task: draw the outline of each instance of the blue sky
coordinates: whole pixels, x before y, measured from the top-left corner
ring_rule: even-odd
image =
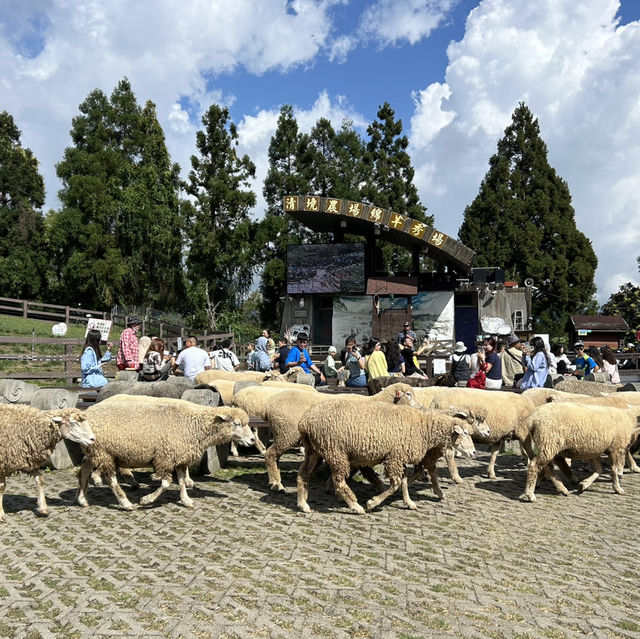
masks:
[[[172,158],[187,172],[200,117],[213,101],[228,106],[240,133],[240,150],[249,154],[258,168],[256,218],[263,214],[262,183],[267,167],[266,151],[282,104],[293,104],[301,130],[309,130],[320,116],[329,118],[337,128],[347,116],[364,132],[382,102],[388,101],[402,121],[409,140],[419,193],[439,229],[455,237],[465,208],[477,193],[489,161],[517,103],[524,100],[538,118],[551,163],[570,186],[578,227],[591,239],[599,259],[596,281],[602,303],[625,281],[639,282],[635,259],[640,252],[640,106],[640,0],[233,0],[148,0],[144,2],[83,0],[4,0],[0,5],[0,108],[10,111],[22,133],[22,142],[37,155],[47,190],[47,208],[58,208],[56,166],[69,142],[69,128],[81,101],[96,87],[109,94],[123,75],[130,79],[139,102],[154,100]]]

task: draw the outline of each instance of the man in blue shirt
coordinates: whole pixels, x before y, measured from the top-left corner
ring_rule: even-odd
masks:
[[[291,349],[285,363],[285,371],[295,366],[300,366],[306,374],[314,373],[320,377],[320,382],[325,384],[326,380],[323,374],[312,361],[310,355],[306,349],[308,342],[308,336],[304,333],[299,333],[297,337],[297,342]]]
[[[593,369],[597,368],[596,362],[590,357],[584,353],[584,345],[581,341],[574,344],[574,349],[576,353],[576,357],[574,361],[576,368],[574,375],[580,378],[582,378],[589,374]]]
[[[404,329],[398,333],[398,342],[401,346],[405,346],[405,339],[411,336],[414,346],[417,341],[417,337],[415,332],[411,328],[411,323],[407,321],[404,324]]]

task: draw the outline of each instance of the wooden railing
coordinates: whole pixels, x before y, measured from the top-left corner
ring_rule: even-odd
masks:
[[[0,297],[0,312],[8,314],[20,315],[25,318],[58,320],[65,323],[76,322],[86,322],[88,316],[105,319],[111,319],[110,314],[106,312],[80,308],[18,299]]]

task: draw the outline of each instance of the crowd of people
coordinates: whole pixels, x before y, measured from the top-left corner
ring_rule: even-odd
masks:
[[[585,348],[582,342],[574,343],[575,358],[570,362],[562,344],[554,344],[549,350],[541,337],[537,336],[525,343],[513,332],[506,340],[489,337],[477,343],[475,352],[471,353],[463,341],[457,341],[449,360],[450,372],[459,386],[496,390],[506,387],[526,389],[546,386],[549,376],[563,375],[583,378],[591,373],[605,372],[613,383],[620,383],[618,360],[609,346]],[[282,335],[276,344],[266,328],[254,342],[247,344],[246,369],[263,372],[274,370],[283,373],[296,366],[315,376],[317,385],[326,385],[328,379],[335,379],[339,386],[364,387],[369,379],[390,376],[427,378],[417,359],[429,348],[430,341],[426,337],[418,347],[418,337],[408,321],[395,339],[385,343],[374,336],[359,347],[355,336],[348,336],[339,355],[336,346],[331,346],[323,363],[319,366],[312,361],[308,348],[309,336],[303,332],[298,333],[294,341]],[[193,379],[201,372],[211,369],[237,371],[241,363],[229,339],[222,341],[209,353],[199,347],[197,339],[191,336],[185,340],[185,346],[177,355],[158,337],[137,337],[142,324],[138,316],[130,316],[122,333],[116,359],[118,370],[138,371],[140,381],[155,381],[167,378],[171,373]],[[99,388],[108,383],[101,366],[112,359],[111,343],[107,341],[105,353],[101,351],[101,332],[88,330],[81,358],[82,386],[86,388]]]

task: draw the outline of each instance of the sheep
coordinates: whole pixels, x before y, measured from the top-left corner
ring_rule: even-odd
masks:
[[[89,422],[82,411],[76,408],[42,411],[33,407],[21,405],[0,405],[0,522],[6,520],[2,504],[6,483],[6,477],[21,472],[30,474],[35,478],[37,497],[37,505],[36,514],[47,517],[49,513],[46,501],[41,468],[47,461],[56,445],[63,438],[88,446],[94,443],[95,437]]]
[[[450,373],[446,373],[427,378],[397,377],[393,376],[373,378],[367,384],[369,395],[375,395],[383,389],[400,381],[414,387],[429,387],[436,386],[451,387],[456,386],[456,380]]]
[[[475,431],[472,436],[475,443],[492,444],[492,452],[488,469],[488,478],[495,479],[495,462],[502,441],[513,438],[517,438],[529,457],[534,456],[530,444],[529,432],[526,427],[526,419],[537,405],[523,393],[519,395],[512,393],[505,393],[475,389],[457,388],[444,390],[435,396],[430,405],[432,409],[446,410],[450,405],[468,411],[475,411],[482,408],[486,409],[486,424],[491,432],[487,435]],[[457,483],[461,483],[456,467],[454,458],[449,448],[446,452],[447,464],[452,478]]]
[[[194,388],[194,382],[186,378],[176,378],[174,382],[168,384],[166,381],[146,382],[112,382],[100,389],[96,398],[96,403],[102,402],[108,398],[118,394],[139,395],[178,399],[181,397],[185,390]]]
[[[116,475],[117,467],[130,468],[153,465],[161,480],[161,485],[156,491],[141,498],[140,505],[149,505],[170,486],[173,469],[177,473],[181,503],[189,508],[194,506],[186,491],[185,473],[189,465],[199,460],[208,447],[234,440],[242,445],[251,446],[255,440],[248,425],[248,415],[240,409],[228,407],[211,407],[198,405],[182,400],[145,397],[142,401],[121,400],[117,396],[86,409],[87,417],[95,424],[96,444],[85,451],[86,459],[80,470],[77,500],[82,506],[88,506],[86,495],[89,476],[94,469],[105,475],[114,494],[124,510],[132,510],[133,506],[118,483]]]
[[[609,383],[589,382],[577,379],[568,379],[557,383],[553,390],[585,395],[596,396],[602,396],[617,392],[617,386]]]
[[[339,399],[362,402],[373,401],[379,401],[391,403],[397,403],[397,393],[399,392],[404,396],[401,402],[416,407],[422,407],[419,403],[415,401],[412,388],[405,384],[395,384],[369,398],[361,395],[352,395],[320,393],[309,393],[302,396],[298,393],[287,391],[273,396],[267,403],[265,411],[265,418],[272,430],[273,441],[264,453],[270,489],[276,491],[284,491],[278,464],[280,457],[300,440],[300,433],[298,429],[298,424],[303,415],[312,407],[322,402],[333,402]],[[369,479],[376,483],[372,475],[366,471]]]
[[[305,457],[298,474],[298,508],[304,512],[311,512],[307,502],[309,477],[322,457],[330,467],[336,492],[358,514],[366,513],[345,481],[352,466],[370,467],[383,463],[385,474],[390,482],[389,488],[367,502],[366,507],[370,511],[403,485],[403,501],[408,508],[415,510],[416,506],[409,498],[404,470],[406,463],[427,467],[435,493],[440,499],[444,497],[437,480],[436,463],[446,445],[454,446],[464,454],[472,457],[475,451],[466,431],[466,422],[438,411],[429,411],[375,402],[354,402],[339,400],[329,405],[320,404],[308,410],[298,424],[305,450]],[[467,417],[459,412],[458,417]]]
[[[625,494],[620,485],[626,451],[632,441],[640,435],[640,407],[623,409],[605,406],[590,405],[588,410],[577,410],[575,405],[562,402],[554,402],[539,407],[528,417],[528,427],[537,450],[537,454],[529,463],[525,492],[519,497],[524,501],[535,502],[536,498],[534,493],[537,480],[541,472],[551,479],[558,492],[568,496],[567,488],[555,476],[551,462],[558,456],[594,460],[595,464],[594,472],[579,484],[580,492],[586,490],[600,474],[602,469],[600,458],[606,451],[609,455],[611,464],[611,476],[614,493]]]
[[[235,382],[240,381],[253,381],[260,382],[265,380],[265,372],[249,371],[236,372],[214,369],[212,370],[208,370],[198,374],[194,380],[197,385],[204,384],[209,385],[214,382],[220,380],[231,380]]]

